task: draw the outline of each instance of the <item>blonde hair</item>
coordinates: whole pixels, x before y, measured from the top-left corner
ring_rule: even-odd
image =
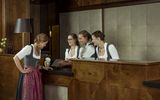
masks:
[[[46,34],[42,33],[38,34],[37,34],[34,40],[34,43],[46,42],[50,39],[49,38]]]

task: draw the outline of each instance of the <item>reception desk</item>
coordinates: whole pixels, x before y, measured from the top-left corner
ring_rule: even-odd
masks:
[[[143,83],[144,81],[153,80],[159,80],[160,78],[160,62],[148,61],[116,61],[118,62],[110,61],[111,62],[103,61],[80,60],[72,60],[72,68],[70,69],[65,69],[65,71],[59,70],[60,71],[55,70],[51,71],[42,71],[43,80],[44,84],[48,88],[53,87],[51,86],[66,87],[64,88],[68,96],[67,95],[68,100],[160,100],[160,89],[158,88],[152,88],[144,86]],[[0,71],[0,100],[13,100],[15,95],[16,86],[19,73],[13,61],[13,55],[0,55],[0,66],[1,64]],[[48,93],[51,92],[47,90],[46,92],[45,90],[45,96],[48,97],[53,94],[54,95],[56,95],[55,91],[52,93]],[[52,99],[45,99],[48,100],[54,100]],[[55,99],[58,100],[60,99]]]
[[[74,75],[74,79],[72,83],[72,88],[70,89],[72,97],[73,98],[69,100],[160,100],[160,90],[158,89],[146,88],[148,87],[143,86],[143,81],[148,80],[153,80],[160,79],[160,64],[159,62],[145,61],[121,61],[113,62],[115,61],[109,62],[103,61],[99,61],[73,60],[72,68]]]

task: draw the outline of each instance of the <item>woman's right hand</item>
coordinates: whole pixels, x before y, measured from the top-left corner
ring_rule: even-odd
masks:
[[[29,68],[24,68],[21,72],[25,74],[30,73],[32,70]]]

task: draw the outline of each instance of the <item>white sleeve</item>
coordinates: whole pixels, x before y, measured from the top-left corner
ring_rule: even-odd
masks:
[[[69,51],[68,47],[65,52],[65,59],[69,58],[68,57],[68,49]]]
[[[119,59],[119,55],[117,51],[117,50],[114,45],[110,44],[112,45],[109,45],[109,52],[113,60],[114,59]]]
[[[80,60],[82,57],[82,53],[83,49],[84,48],[80,47],[78,57]]]
[[[90,58],[95,52],[95,50],[94,46],[90,45],[92,46],[89,46],[89,48],[87,52]]]
[[[85,58],[91,58],[91,57],[95,52],[95,50],[93,46],[91,45],[89,45],[86,50],[83,56]]]
[[[20,51],[14,56],[17,56],[20,60],[23,59],[27,54],[28,56],[31,52],[31,47],[32,46],[28,45],[26,46]]]

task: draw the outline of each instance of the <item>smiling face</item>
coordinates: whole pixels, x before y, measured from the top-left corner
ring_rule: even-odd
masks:
[[[81,34],[78,35],[78,40],[80,44],[81,45],[85,45],[87,42],[87,38],[85,37]]]
[[[92,36],[92,41],[96,47],[97,45],[98,47],[99,42],[101,41],[99,37],[97,39],[93,34]]]
[[[73,38],[70,34],[68,37],[68,42],[69,46],[72,46],[76,45],[76,40],[74,39]]]

